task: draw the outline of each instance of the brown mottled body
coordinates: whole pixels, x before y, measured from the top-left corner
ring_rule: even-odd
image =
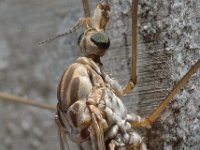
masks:
[[[69,68],[65,70],[59,84],[57,92],[59,103],[58,103],[62,111],[66,111],[70,106],[78,100],[81,100],[86,101],[89,94],[94,86],[99,86],[97,85],[105,86],[105,80],[102,79],[103,75],[101,72],[100,68],[91,60],[87,58],[83,57],[79,58],[76,62],[69,66]]]
[[[58,113],[57,111],[59,121],[61,125],[65,130],[65,132],[69,133],[68,135],[72,141],[73,141],[80,144],[87,141],[90,137],[89,125],[90,126],[91,126],[92,118],[89,108],[86,103],[90,94],[91,94],[94,88],[95,87],[99,86],[104,87],[105,85],[105,81],[103,75],[99,66],[91,59],[84,57],[79,57],[76,62],[69,66],[64,72],[59,84],[57,92],[58,98]]]
[[[71,140],[75,142],[81,146],[83,143],[92,141],[97,145],[92,145],[92,150],[97,149],[102,150],[105,148],[99,148],[97,142],[102,142],[103,143],[107,141],[106,147],[113,147],[113,145],[107,145],[110,143],[114,143],[114,147],[119,148],[125,148],[127,144],[128,146],[133,144],[138,146],[138,143],[143,145],[143,148],[140,150],[145,150],[145,146],[140,136],[132,131],[130,120],[133,121],[137,121],[141,119],[138,115],[132,116],[128,114],[125,106],[122,102],[116,95],[116,93],[124,93],[123,90],[118,83],[103,72],[101,63],[93,62],[95,61],[91,59],[86,57],[81,57],[76,60],[76,62],[69,66],[67,70],[65,70],[58,87],[58,118],[61,125],[65,130]],[[95,135],[100,137],[98,141],[95,136]],[[125,136],[126,138],[126,142],[123,141]],[[106,136],[102,138],[101,136],[104,136],[104,132]],[[94,116],[97,119],[93,119]]]
[[[102,142],[107,142],[106,147],[110,147],[122,148],[126,148],[126,144],[128,146],[133,144],[137,146],[141,144],[142,146],[141,150],[145,150],[146,148],[145,144],[142,142],[142,138],[136,133],[132,130],[130,121],[137,121],[141,119],[138,115],[132,116],[128,114],[125,106],[122,102],[116,95],[116,93],[121,93],[118,91],[123,91],[123,90],[118,83],[103,72],[101,64],[96,63],[92,59],[85,57],[80,57],[74,64],[70,65],[68,69],[64,73],[59,84],[58,89],[58,116],[60,122],[62,126],[68,134],[71,140],[75,142],[81,146],[84,142],[90,142],[90,140],[94,140],[93,144],[99,142],[96,138],[95,139],[95,134],[101,136],[105,138],[99,141]],[[102,124],[102,132],[98,134],[98,124]],[[92,150],[97,149],[102,150],[97,145],[93,145]],[[93,116],[97,118],[96,120],[92,120]],[[93,126],[94,121],[97,125]],[[91,130],[96,129],[94,133]],[[124,142],[122,141],[127,140]]]

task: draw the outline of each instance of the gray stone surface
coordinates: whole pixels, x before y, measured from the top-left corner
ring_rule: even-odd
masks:
[[[59,0],[55,1],[51,0],[0,0],[0,90],[2,91],[36,99],[47,103],[56,104],[56,90],[58,81],[64,69],[76,59],[80,54],[77,44],[77,39],[81,31],[76,32],[64,38],[58,39],[51,43],[41,47],[37,45],[38,42],[50,36],[64,31],[70,28],[77,19],[83,15],[81,0]],[[137,86],[132,93],[127,96],[122,98],[129,111],[136,113],[142,116],[146,116],[153,111],[174,85],[200,57],[199,33],[200,11],[200,2],[197,0],[173,0],[169,1],[161,0],[140,0],[138,20],[138,82]],[[138,129],[146,142],[149,150],[200,150],[200,144],[200,70],[191,79],[187,85],[177,95],[167,109],[156,122],[152,124],[152,128],[148,129]],[[0,150],[52,150],[59,149],[58,139],[54,122],[54,114],[47,111],[36,108],[0,101]],[[111,48],[103,59],[105,70],[115,78],[122,84],[126,83],[129,77],[130,71],[131,17],[131,0],[113,0],[111,14],[111,18],[107,28],[107,32],[111,39]],[[95,1],[93,1],[91,6],[95,6]]]

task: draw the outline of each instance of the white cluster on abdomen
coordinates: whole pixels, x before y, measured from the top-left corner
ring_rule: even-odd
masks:
[[[126,147],[128,145],[132,145],[137,147],[141,144],[143,143],[141,138],[140,135],[135,132],[134,131],[133,127],[132,127],[130,122],[133,121],[139,120],[142,119],[138,116],[134,114],[130,115],[131,114],[127,114],[127,110],[124,104],[123,103],[110,89],[106,88],[105,87],[103,94],[103,96],[100,102],[99,107],[106,115],[106,120],[108,124],[108,127],[105,132],[105,140],[114,142],[114,143],[118,149],[122,149]]]

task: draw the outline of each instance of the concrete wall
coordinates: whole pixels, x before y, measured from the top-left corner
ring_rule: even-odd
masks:
[[[82,8],[80,0],[1,0],[0,3],[0,90],[5,92],[12,93],[56,105],[57,101],[56,96],[56,90],[59,79],[66,67],[73,62],[81,54],[77,45],[77,40],[81,30],[66,37],[58,39],[51,43],[41,47],[36,44],[50,36],[64,31],[70,28],[83,14]],[[136,113],[144,117],[151,113],[172,88],[174,85],[200,57],[199,33],[200,9],[200,4],[198,0],[173,0],[169,1],[161,0],[140,0],[138,20],[138,82],[137,86],[132,93],[127,96],[122,98],[130,113]],[[196,150],[200,149],[200,100],[200,70],[191,79],[187,85],[181,90],[158,120],[152,124],[152,129],[138,129],[138,131],[144,138],[150,150]],[[58,137],[54,123],[54,114],[42,109],[0,101],[0,150],[52,150],[59,149]],[[111,39],[111,48],[103,59],[104,67],[106,71],[113,77],[119,80],[120,84],[125,84],[128,80],[130,71],[131,20],[131,0],[114,0],[111,12],[111,18],[106,31],[109,35]],[[93,7],[97,1],[92,1]]]

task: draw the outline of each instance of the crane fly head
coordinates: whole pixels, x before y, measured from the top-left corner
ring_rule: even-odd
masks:
[[[103,56],[109,47],[110,45],[110,40],[107,34],[101,30],[91,29],[89,29],[82,33],[79,38],[78,43],[82,52],[83,52],[85,56],[90,56],[92,55],[100,57]]]
[[[110,5],[107,1],[100,1],[96,6],[93,17],[89,19],[87,17],[86,20],[85,31],[80,36],[78,42],[79,45],[81,50],[84,54],[84,55],[88,57],[93,55],[94,56],[100,57],[103,56],[109,47],[110,45],[110,40],[108,36],[105,32],[105,28],[107,23],[109,19]],[[91,25],[89,24],[90,22],[91,24]]]

